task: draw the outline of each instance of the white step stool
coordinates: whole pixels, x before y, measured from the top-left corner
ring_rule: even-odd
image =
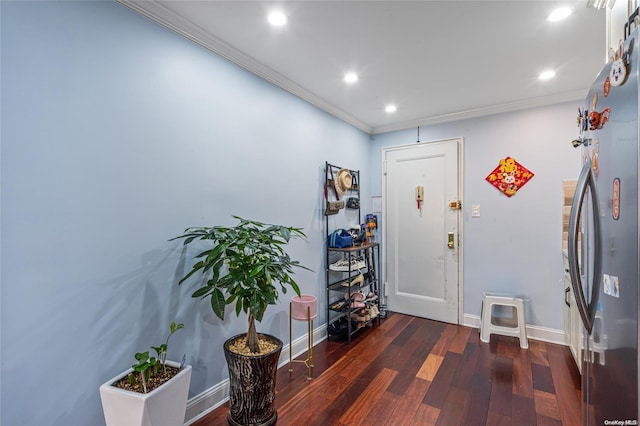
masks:
[[[528,341],[526,335],[526,329],[524,317],[524,303],[523,299],[508,296],[488,294],[486,292],[483,296],[483,304],[481,312],[480,339],[482,342],[489,343],[491,334],[518,337],[520,341],[520,347],[524,349],[528,348]],[[493,316],[493,306],[502,306],[511,307],[513,312],[512,318],[502,318]]]

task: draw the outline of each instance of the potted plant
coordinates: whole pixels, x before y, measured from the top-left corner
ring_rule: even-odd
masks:
[[[202,240],[208,244],[205,250],[196,255],[197,260],[190,271],[179,281],[180,285],[197,272],[201,272],[204,276],[200,287],[194,291],[191,297],[209,299],[212,310],[223,321],[226,305],[235,304],[235,311],[238,316],[243,312],[248,315],[248,333],[232,337],[225,342],[223,347],[229,370],[230,392],[228,422],[233,425],[270,425],[275,423],[277,416],[274,403],[277,366],[283,342],[275,336],[257,333],[255,321],[261,321],[268,306],[276,304],[280,292],[286,293],[288,285],[300,297],[300,290],[293,277],[295,267],[308,269],[290,258],[284,248],[292,238],[307,238],[301,228],[267,224],[232,216],[240,222],[232,227],[218,226],[185,229],[184,234],[173,239],[184,239],[185,245]]]
[[[167,350],[169,339],[176,331],[183,328],[183,324],[176,324],[172,322],[170,326],[170,333],[164,343],[157,347],[152,346],[156,353],[157,357],[150,356],[148,351],[136,353],[135,358],[138,362],[129,369],[100,386],[100,393],[104,415],[107,426],[183,426],[191,374],[191,365],[184,365],[185,359],[180,363],[166,360]]]

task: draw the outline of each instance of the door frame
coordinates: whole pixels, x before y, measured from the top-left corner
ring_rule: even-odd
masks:
[[[433,140],[418,143],[420,144],[426,144],[452,142],[456,142],[458,149],[458,198],[462,203],[462,207],[458,212],[458,240],[457,238],[458,249],[458,325],[464,325],[464,279],[463,275],[464,265],[464,244],[463,231],[464,217],[463,210],[465,206],[463,192],[463,183],[464,175],[463,171],[464,159],[464,137],[452,137],[452,138]],[[383,273],[382,288],[382,294],[386,307],[387,299],[388,277],[387,258],[386,211],[386,158],[387,152],[414,148],[417,144],[402,145],[385,147],[381,148],[381,164],[382,212],[382,231],[381,264]]]

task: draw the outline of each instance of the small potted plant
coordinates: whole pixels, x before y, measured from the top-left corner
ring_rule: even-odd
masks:
[[[234,216],[239,222],[236,226],[228,227],[221,226],[185,229],[184,234],[173,239],[184,239],[185,246],[197,240],[206,242],[208,246],[194,258],[198,260],[179,282],[180,285],[197,272],[204,275],[192,297],[209,300],[213,312],[223,321],[226,305],[235,304],[236,316],[243,312],[248,315],[248,332],[232,337],[225,342],[223,347],[229,370],[230,392],[228,422],[233,425],[270,425],[275,423],[277,416],[274,404],[277,365],[283,344],[278,337],[257,333],[255,321],[261,321],[268,306],[276,304],[280,291],[285,294],[288,286],[300,297],[300,290],[293,277],[295,267],[308,269],[290,258],[284,248],[292,238],[307,238],[301,228],[267,224]]]
[[[191,374],[191,365],[184,365],[185,358],[179,363],[166,360],[167,350],[170,337],[178,330],[184,328],[183,324],[172,322],[170,326],[170,332],[164,344],[150,347],[156,352],[156,357],[150,355],[149,351],[141,352],[135,354],[136,363],[129,369],[100,386],[100,393],[105,419],[107,426],[125,425],[129,426],[183,426]]]

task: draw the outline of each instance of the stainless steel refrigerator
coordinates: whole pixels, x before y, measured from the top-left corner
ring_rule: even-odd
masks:
[[[579,111],[580,138],[573,142],[582,150],[583,164],[573,201],[569,223],[568,248],[571,280],[577,304],[583,324],[582,379],[583,425],[637,425],[639,417],[638,367],[639,255],[639,230],[638,207],[639,183],[638,173],[639,155],[639,50],[638,29],[631,32],[625,27],[626,40],[600,72],[588,94],[585,107]]]

